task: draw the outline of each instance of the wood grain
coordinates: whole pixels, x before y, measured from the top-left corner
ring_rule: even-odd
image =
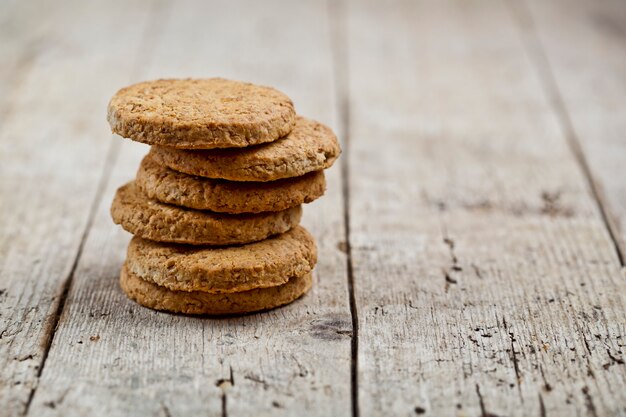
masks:
[[[140,43],[144,14],[141,2],[124,8],[125,13],[118,16],[111,12],[122,3],[59,2],[57,9],[31,3],[22,10],[8,7],[16,17],[25,15],[23,23],[36,26],[33,35],[15,37],[9,33],[10,42],[1,48],[26,54],[28,64],[18,64],[7,72],[15,72],[14,77],[0,83],[8,95],[0,132],[0,228],[2,235],[0,242],[0,403],[2,415],[20,415],[27,407],[44,361],[68,280],[71,275],[97,193],[110,143],[102,140],[99,134],[106,126],[99,114],[106,105],[108,92],[115,86],[129,81],[133,57]],[[39,34],[35,12],[51,27],[44,40],[45,47],[32,49],[31,40]],[[126,41],[129,49],[119,49],[118,43]],[[3,26],[3,32],[17,29]],[[100,47],[94,50],[93,45],[99,41]],[[10,24],[19,25],[19,20]]]
[[[345,415],[350,413],[350,343],[351,323],[348,302],[345,255],[341,250],[344,234],[340,170],[334,168],[328,171],[328,194],[305,209],[304,223],[318,239],[319,261],[315,275],[315,287],[309,295],[289,306],[274,311],[236,318],[212,319],[170,315],[147,310],[127,300],[116,284],[129,236],[111,223],[108,210],[115,188],[134,175],[145,147],[124,141],[81,257],[41,380],[30,409],[30,416],[71,415],[150,415],[161,416],[198,415]],[[324,2],[292,3],[272,1],[264,2],[219,3],[219,14],[211,4],[189,0],[170,5],[164,2],[154,46],[139,74],[140,78],[225,76],[273,85],[291,95],[299,112],[334,125],[336,116],[327,8]],[[99,136],[106,141],[104,128]],[[104,119],[104,106],[98,113]]]
[[[539,1],[512,3],[521,20],[530,51],[535,54],[538,69],[546,80],[547,88],[561,114],[565,131],[573,142],[584,163],[588,166],[590,179],[603,206],[607,222],[611,228],[616,245],[620,251],[622,265],[626,266],[626,183],[620,174],[626,165],[626,75],[626,8],[622,1],[606,0],[600,2],[572,1],[543,2]]]
[[[626,373],[623,355],[626,286],[614,248],[592,195],[534,67],[506,3],[494,1],[473,2],[451,1],[395,1],[392,6],[373,1],[349,3],[347,28],[349,96],[350,239],[359,322],[358,381],[360,415],[620,415],[624,415]]]

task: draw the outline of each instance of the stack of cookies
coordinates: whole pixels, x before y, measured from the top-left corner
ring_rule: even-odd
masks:
[[[312,271],[317,259],[315,241],[299,223],[302,215],[301,205],[319,198],[325,191],[324,169],[329,168],[341,153],[336,137],[329,128],[315,121],[296,115],[293,104],[287,96],[272,88],[222,79],[144,81],[121,90],[109,101],[108,118],[112,131],[126,138],[151,145],[151,149],[141,163],[135,180],[118,189],[111,208],[112,219],[133,235],[121,273],[121,287],[130,298],[143,305],[154,309],[191,314],[234,314],[268,309],[289,303],[307,292],[312,283]]]

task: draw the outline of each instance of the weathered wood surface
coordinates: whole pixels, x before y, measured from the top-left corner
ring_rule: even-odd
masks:
[[[44,19],[48,11],[49,3],[41,2],[33,2],[29,5],[15,0],[10,1],[6,0],[2,5],[2,13],[0,13],[0,56],[2,60],[0,67],[0,123],[3,123],[9,111],[9,104],[12,100],[14,92],[21,83],[23,77],[28,71],[37,52],[42,47],[42,39],[50,30],[49,20]],[[32,29],[24,32],[24,24]]]
[[[227,319],[203,319],[163,314],[147,310],[126,299],[116,281],[130,235],[113,226],[108,209],[115,189],[133,176],[147,147],[126,142],[121,148],[81,256],[53,343],[29,412],[29,416],[115,415],[258,415],[303,414],[345,415],[350,413],[351,320],[348,301],[345,254],[339,248],[344,238],[342,190],[338,167],[328,171],[328,191],[324,198],[305,208],[305,224],[317,238],[320,259],[315,273],[316,285],[309,295],[289,306],[267,313]],[[212,13],[212,5],[194,1],[160,4],[157,13],[162,24],[154,35],[153,47],[137,77],[144,78],[224,75],[274,85],[291,95],[299,111],[332,124],[335,120],[332,59],[327,8],[324,2],[293,3],[249,1],[235,5],[223,2],[219,13]],[[103,140],[123,141],[102,131],[98,136]],[[306,16],[306,20],[289,21],[286,16]],[[233,20],[238,21],[238,30],[231,30]],[[287,32],[294,41],[283,41]]]
[[[530,1],[527,7],[518,9],[521,19],[525,19],[527,35],[534,39],[538,54],[545,54],[544,63],[539,59],[544,75],[552,85],[553,99],[561,106],[566,132],[580,147],[579,153],[589,166],[598,198],[602,200],[607,218],[621,253],[622,264],[626,265],[626,182],[623,174],[626,168],[626,77],[626,5],[620,0],[592,1],[577,0],[573,1]]]
[[[349,111],[349,206],[350,238],[358,318],[358,399],[361,416],[422,414],[437,415],[624,415],[626,400],[624,356],[626,283],[610,237],[541,82],[521,40],[520,29],[507,4],[497,1],[474,2],[442,1],[351,2],[347,12],[347,68]]]
[[[6,0],[0,7],[0,416],[149,415],[458,415],[626,415],[626,305],[626,280],[616,248],[623,240],[625,186],[620,169],[624,164],[624,7],[616,0],[585,2],[423,0],[270,2],[184,0],[19,2]],[[265,314],[215,320],[155,313],[129,302],[116,285],[129,236],[110,222],[108,208],[116,187],[131,178],[147,147],[110,137],[104,116],[107,99],[119,87],[143,78],[220,75],[274,85],[291,95],[301,112],[331,124],[347,142],[342,164],[329,171],[327,196],[305,209],[304,223],[317,237],[320,256],[313,293],[291,305]]]

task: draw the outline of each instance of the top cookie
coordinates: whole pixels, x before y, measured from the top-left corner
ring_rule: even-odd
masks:
[[[295,124],[295,112],[293,104],[287,96],[272,88],[218,78],[204,79],[167,79],[138,83],[122,89],[113,96],[108,107],[108,120],[113,132],[139,142],[185,149],[204,149],[241,147],[273,141],[288,134]]]
[[[155,162],[180,172],[197,176],[235,181],[255,181],[262,182],[301,176],[309,172],[330,168],[342,151],[334,133],[330,128],[318,122],[302,117],[297,117],[296,126],[287,136],[272,143],[241,149],[185,150],[156,146],[151,147],[150,156]]]

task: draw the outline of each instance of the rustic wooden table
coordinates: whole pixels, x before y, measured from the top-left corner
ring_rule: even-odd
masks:
[[[0,11],[0,416],[267,416],[271,415],[370,416],[396,415],[519,416],[626,415],[626,277],[624,272],[626,201],[626,5],[621,0],[347,1],[223,1],[181,0],[35,1],[3,0]],[[152,312],[127,300],[116,283],[129,235],[111,223],[108,210],[115,188],[133,176],[146,147],[111,137],[105,119],[106,101],[120,87],[145,78],[218,76],[274,85],[292,96],[299,111],[332,125],[341,137],[344,149],[341,162],[328,172],[328,195],[306,208],[304,223],[318,239],[320,254],[313,292],[294,304],[266,313],[226,319],[195,318]]]

